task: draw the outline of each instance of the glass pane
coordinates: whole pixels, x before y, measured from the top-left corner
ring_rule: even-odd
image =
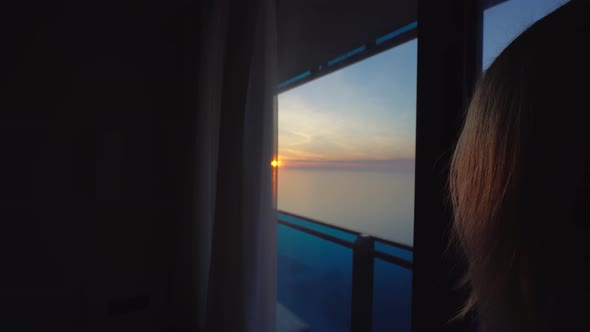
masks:
[[[297,316],[296,323],[283,323],[284,319],[278,318],[278,324],[284,324],[278,331],[293,330],[285,328],[285,324],[309,327],[310,331],[340,332],[350,330],[350,309],[352,290],[352,250],[348,248],[292,228],[279,223],[278,228],[278,303],[293,316]]]
[[[413,40],[278,95],[279,130],[278,135],[280,165],[278,173],[278,209],[348,229],[411,246],[413,242],[414,177],[417,40]]]
[[[409,270],[379,259],[375,259],[374,272],[374,281],[373,332],[387,332],[391,331],[402,332],[409,332],[411,329],[412,272]]]
[[[569,1],[570,0],[509,0],[487,9],[484,11],[483,34],[483,69],[486,70],[493,61],[502,51],[512,41],[525,30],[537,21]]]
[[[279,218],[278,296],[280,316],[290,318],[277,321],[291,321],[312,331],[349,331],[351,318],[352,278],[352,249],[321,238],[326,235],[351,244],[361,232],[375,237],[375,251],[412,261],[416,95],[417,40],[412,40],[278,95],[278,129],[279,159],[276,163]],[[374,294],[373,319],[375,331],[389,330],[409,331],[411,306],[411,271],[375,258],[374,279]],[[316,235],[301,231],[298,227],[307,229]]]

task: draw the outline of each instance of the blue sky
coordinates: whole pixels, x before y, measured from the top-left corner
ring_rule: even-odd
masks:
[[[414,157],[416,93],[416,58],[417,42],[414,40],[291,90],[279,95],[279,155],[282,160],[349,160],[372,159],[381,160]]]
[[[415,130],[417,41],[413,40],[335,72],[283,93],[279,95],[279,157],[285,166],[294,165],[299,161],[314,162],[316,166],[333,161],[402,160],[413,159],[415,155]],[[496,55],[519,34],[537,20],[567,1],[563,0],[511,0],[487,10],[484,14],[483,64],[486,69]]]

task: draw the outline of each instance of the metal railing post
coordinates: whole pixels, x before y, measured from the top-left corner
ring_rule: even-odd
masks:
[[[372,328],[373,286],[374,260],[372,252],[374,248],[374,239],[368,235],[361,234],[357,238],[354,244],[353,252],[352,287],[351,322],[351,332],[370,332]]]

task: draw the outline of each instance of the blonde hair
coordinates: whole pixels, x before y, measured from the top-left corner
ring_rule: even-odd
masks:
[[[573,203],[580,194],[575,182],[587,178],[589,141],[587,132],[581,124],[588,119],[589,108],[582,111],[575,105],[588,105],[586,93],[590,93],[590,80],[588,41],[588,0],[571,2],[538,22],[522,34],[502,52],[479,82],[470,103],[463,128],[452,158],[449,183],[454,215],[453,231],[455,240],[463,250],[468,266],[464,280],[470,291],[470,297],[461,314],[465,315],[476,307],[485,331],[552,331],[557,318],[555,300],[566,286],[557,285],[566,260],[555,255],[566,254],[567,240],[574,228]],[[552,241],[561,248],[550,248]],[[558,220],[562,225],[553,227]]]

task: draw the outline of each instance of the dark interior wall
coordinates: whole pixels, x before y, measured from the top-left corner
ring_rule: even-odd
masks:
[[[3,60],[1,64],[0,149],[0,331],[159,331],[175,325],[174,298],[169,287],[176,269],[173,258],[178,250],[177,235],[187,212],[189,153],[191,147],[189,110],[196,90],[192,83],[191,37],[195,25],[188,18],[197,9],[190,1],[98,1],[94,2],[72,1],[53,2],[33,1],[2,5]]]

